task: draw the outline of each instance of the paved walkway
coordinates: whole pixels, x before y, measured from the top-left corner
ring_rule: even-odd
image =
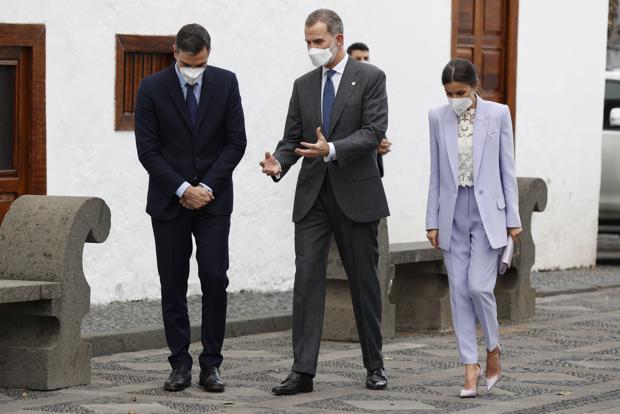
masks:
[[[137,328],[144,329],[162,326],[161,311],[161,304],[157,299],[148,301],[114,302],[110,304],[93,306],[89,314],[83,319],[82,330],[83,334],[93,334],[103,332],[111,332]],[[582,291],[589,291],[604,287],[620,287],[620,266],[599,266],[594,269],[585,269],[561,271],[539,272],[533,272],[531,276],[532,286],[536,289],[539,296],[544,296]],[[292,314],[292,291],[285,292],[260,293],[248,292],[234,293],[229,295],[228,320],[242,319],[264,315],[285,314]],[[188,300],[190,319],[193,324],[200,324],[201,296],[191,296]]]
[[[491,393],[484,392],[475,400],[461,400],[456,396],[462,383],[462,368],[458,363],[452,334],[418,335],[402,334],[384,344],[385,362],[390,378],[389,390],[369,392],[361,385],[365,375],[358,344],[326,342],[322,346],[315,392],[291,397],[274,397],[269,392],[270,388],[283,378],[291,363],[290,331],[227,339],[225,343],[223,374],[228,386],[224,394],[207,394],[196,385],[180,393],[165,393],[160,387],[169,371],[164,349],[93,358],[92,385],[45,393],[0,389],[0,412],[5,413],[206,413],[344,413],[348,412],[415,413],[509,413],[513,414],[558,413],[620,414],[620,288],[609,288],[594,292],[538,297],[536,318],[528,323],[502,326],[502,342],[504,346],[504,377]],[[194,345],[192,351],[195,356],[199,349]],[[199,372],[194,368],[195,381]]]

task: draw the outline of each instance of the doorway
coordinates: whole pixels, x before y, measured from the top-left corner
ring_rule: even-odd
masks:
[[[24,194],[46,194],[46,134],[45,109],[45,25],[0,24],[0,223],[14,199]]]
[[[480,80],[480,95],[485,99],[506,104],[510,107],[513,123],[515,125],[516,107],[517,32],[519,0],[452,0],[452,57],[464,58],[473,62],[478,69]]]

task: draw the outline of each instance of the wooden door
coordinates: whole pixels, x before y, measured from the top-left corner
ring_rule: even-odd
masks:
[[[480,91],[483,98],[509,105],[514,123],[516,99],[516,68],[517,44],[518,0],[452,0],[452,56],[469,59],[477,66],[480,78]]]
[[[23,194],[46,194],[45,156],[45,118],[44,39],[45,31],[42,25],[16,25],[0,24],[0,223],[14,199]]]

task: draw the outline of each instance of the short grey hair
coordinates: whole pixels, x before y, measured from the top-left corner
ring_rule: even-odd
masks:
[[[327,27],[328,33],[333,36],[344,33],[343,23],[340,17],[337,13],[332,10],[328,9],[317,9],[308,15],[305,24],[306,27],[310,27],[314,25],[319,22],[325,23]]]

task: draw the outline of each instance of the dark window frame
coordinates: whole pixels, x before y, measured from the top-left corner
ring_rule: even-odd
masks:
[[[620,89],[620,80],[612,79],[606,79],[605,84],[604,108],[603,113],[603,130],[608,131],[620,131],[620,126],[611,126],[610,121],[610,115],[611,109],[620,107],[620,96],[616,99],[612,99],[608,94],[609,89],[613,86]]]

